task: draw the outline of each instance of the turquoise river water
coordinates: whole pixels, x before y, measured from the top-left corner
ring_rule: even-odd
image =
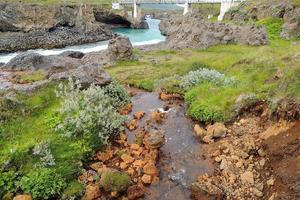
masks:
[[[113,30],[116,33],[129,37],[130,41],[132,42],[133,46],[137,46],[151,44],[155,44],[164,41],[165,37],[160,33],[159,26],[160,20],[155,19],[147,18],[148,26],[149,24],[149,29],[141,29],[121,28],[117,28]],[[54,49],[41,49],[27,50],[29,51],[38,53],[42,55],[57,55],[65,51],[80,51],[84,53],[88,53],[102,50],[107,49],[108,41],[103,41],[99,42],[80,45],[73,46],[69,46],[64,48]],[[14,52],[16,53],[0,54],[0,63],[6,63],[17,55],[23,52]]]

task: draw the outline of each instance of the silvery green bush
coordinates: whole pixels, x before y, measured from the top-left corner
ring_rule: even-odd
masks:
[[[56,128],[56,130],[66,137],[74,138],[78,137],[88,139],[90,142],[91,146],[99,146],[99,144],[108,144],[108,139],[117,135],[122,127],[125,118],[119,114],[114,106],[113,98],[112,98],[106,94],[106,90],[98,86],[93,85],[85,90],[81,90],[80,84],[74,82],[70,79],[67,85],[60,84],[57,94],[61,99],[61,104],[60,113],[63,119]]]
[[[54,166],[55,165],[55,161],[54,157],[51,152],[49,144],[49,142],[41,142],[34,147],[33,151],[33,155],[38,156],[40,158],[41,164],[44,167],[50,166]]]
[[[189,72],[187,75],[183,76],[181,81],[180,83],[180,87],[184,89],[186,89],[195,85],[200,84],[205,82],[209,82],[218,85],[229,85],[233,83],[234,83],[234,78],[230,77],[231,78],[225,77],[225,75],[213,69],[202,68],[198,69],[199,70]]]
[[[111,83],[104,87],[103,88],[105,92],[105,94],[112,98],[112,105],[117,108],[117,107],[121,107],[126,105],[130,103],[130,98],[126,90],[115,80],[114,79]]]

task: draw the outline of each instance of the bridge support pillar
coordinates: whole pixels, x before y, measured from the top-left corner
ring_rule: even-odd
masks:
[[[218,17],[218,21],[222,21],[225,15],[225,13],[229,11],[230,9],[231,8],[238,5],[238,3],[233,1],[222,1],[221,4],[220,13]]]
[[[140,13],[140,7],[139,9],[140,5],[138,3],[137,5],[137,0],[134,0],[133,11],[133,18],[138,18]]]
[[[190,13],[191,6],[190,2],[189,4],[188,1],[186,1],[184,8],[183,15],[186,15],[189,11]]]

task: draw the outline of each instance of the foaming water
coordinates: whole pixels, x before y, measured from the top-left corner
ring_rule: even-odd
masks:
[[[128,37],[133,45],[134,46],[138,46],[152,44],[156,44],[161,42],[165,40],[165,37],[160,34],[159,27],[160,20],[153,19],[147,18],[147,22],[149,25],[149,29],[140,29],[122,28],[118,28],[113,30],[114,32],[124,36]],[[50,55],[57,55],[63,52],[68,51],[79,51],[84,53],[88,53],[98,51],[105,50],[108,46],[108,41],[103,41],[99,42],[80,45],[70,46],[64,48],[50,49],[37,49],[29,50],[27,51],[38,53],[45,56]],[[16,56],[21,52],[13,52],[15,53],[0,54],[0,63],[6,63]]]

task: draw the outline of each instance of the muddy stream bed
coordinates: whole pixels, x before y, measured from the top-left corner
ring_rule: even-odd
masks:
[[[172,102],[165,102],[159,99],[158,94],[141,91],[135,91],[132,100],[133,109],[129,116],[132,117],[133,114],[140,111],[144,111],[146,113],[144,118],[139,122],[139,126],[143,126],[151,114],[154,110],[159,110],[166,113],[166,117],[161,124],[157,124],[155,128],[165,133],[165,144],[160,149],[158,162],[157,166],[160,171],[160,181],[156,184],[152,184],[146,188],[146,194],[144,199],[169,200],[177,200],[190,199],[190,194],[189,187],[191,183],[195,181],[199,175],[207,173],[210,174],[213,170],[213,166],[207,161],[202,158],[201,145],[196,139],[193,134],[193,122],[185,116],[185,111],[184,102],[180,101]],[[128,138],[128,143],[133,143],[135,139],[135,134],[137,130],[133,131],[125,130]]]

